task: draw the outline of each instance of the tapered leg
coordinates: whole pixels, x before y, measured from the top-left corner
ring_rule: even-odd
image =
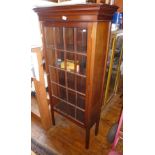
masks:
[[[98,119],[96,123],[95,130],[95,136],[97,136],[99,129],[99,120],[101,119]]]
[[[85,148],[88,149],[89,147],[90,135],[90,128],[86,128],[86,135]]]

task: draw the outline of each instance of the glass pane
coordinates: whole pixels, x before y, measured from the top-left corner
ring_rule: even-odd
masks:
[[[84,112],[78,109],[76,109],[76,119],[83,123],[84,123]]]
[[[55,36],[56,48],[59,49],[64,49],[63,35],[63,28],[61,27],[55,27]]]
[[[47,57],[47,62],[48,60],[47,64],[53,66],[55,65],[55,50],[50,48],[51,49],[47,48],[46,47]]]
[[[73,52],[74,48],[74,29],[72,28],[65,28],[65,35],[66,39],[65,37],[66,41],[66,50],[71,51]]]
[[[72,53],[66,52],[66,70],[69,71],[74,72],[75,70],[75,60],[74,62],[75,58],[74,60],[74,54]]]
[[[76,57],[78,64],[76,68],[76,72],[80,74],[86,75],[86,56],[78,55],[77,53]]]
[[[74,105],[76,104],[76,96],[75,92],[68,90],[68,102]]]
[[[59,82],[58,83],[64,86],[65,86],[65,72],[60,70],[58,70],[58,75],[59,79],[58,77]]]
[[[77,28],[77,51],[86,53],[87,47],[87,31],[88,30],[84,29]]]
[[[60,68],[63,69],[64,69],[65,65],[64,67],[64,52],[56,50],[56,57],[55,66]]]
[[[77,94],[77,106],[83,109],[85,109],[85,97],[83,95]]]
[[[64,86],[65,86],[65,72],[61,70],[56,69],[51,67],[50,70],[50,76],[52,81]]]
[[[53,95],[61,99],[66,100],[67,100],[66,95],[66,89],[62,87],[55,84],[52,84],[52,91]]]
[[[55,68],[50,67],[49,72],[50,70],[50,76],[52,81],[57,82],[58,82],[57,71]]]
[[[66,114],[67,114],[67,110],[68,110],[66,107],[67,105],[68,104],[54,97],[52,97],[52,102],[55,104],[54,109],[56,109]]]
[[[68,115],[74,117],[75,119],[75,108],[72,106],[68,104],[66,105],[67,113]]]
[[[67,72],[67,80],[68,88],[74,89],[75,91],[75,75],[71,73]]]
[[[75,108],[72,106],[68,104],[67,103],[60,100],[54,97],[52,97],[52,101],[54,104],[54,109],[55,109],[65,114],[75,118]]]
[[[77,91],[81,92],[85,94],[86,88],[86,78],[79,76],[77,76]]]
[[[45,35],[46,39],[45,37],[46,41],[46,47],[49,48],[54,48],[54,33],[53,28],[49,27],[46,27],[45,30]]]

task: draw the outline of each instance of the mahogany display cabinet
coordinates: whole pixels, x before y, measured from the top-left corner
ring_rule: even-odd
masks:
[[[46,70],[48,77],[48,84],[50,99],[52,118],[53,125],[55,125],[54,112],[56,112],[62,115],[86,130],[86,148],[90,147],[89,146],[90,133],[90,129],[95,123],[95,136],[98,132],[102,102],[104,78],[105,69],[108,43],[109,39],[111,21],[114,13],[119,7],[111,5],[103,4],[79,4],[77,5],[58,6],[50,7],[40,7],[34,8],[34,11],[37,12],[41,26],[43,45],[43,49],[45,60],[46,66]]]

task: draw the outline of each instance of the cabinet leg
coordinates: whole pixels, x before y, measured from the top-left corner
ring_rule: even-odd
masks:
[[[90,128],[86,128],[86,135],[85,144],[85,148],[88,149],[89,147],[90,135]]]
[[[99,120],[101,119],[98,119],[96,123],[95,130],[95,136],[97,136],[99,129]]]
[[[55,122],[54,111],[51,112],[52,116],[52,124],[55,125]]]

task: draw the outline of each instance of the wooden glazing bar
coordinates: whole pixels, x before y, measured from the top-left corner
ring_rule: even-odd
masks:
[[[51,80],[51,84],[52,83],[56,85],[64,88],[74,92],[74,93],[78,93],[79,95],[86,96],[85,94],[78,91],[70,88],[62,85]]]
[[[86,78],[86,75],[83,75],[81,74],[68,71],[67,71],[64,69],[59,68],[51,65],[48,66],[62,71],[65,71],[72,74],[80,76],[84,78]]]
[[[63,27],[63,26],[67,28],[71,28],[69,27],[75,28],[73,27],[83,28],[87,27],[88,23],[86,22],[79,22],[81,21],[77,22],[73,21],[69,23],[71,24],[68,24],[68,22],[64,23],[66,22],[58,22],[60,23],[53,22],[55,23],[46,21],[44,23],[45,26],[59,27]]]
[[[56,49],[57,47],[55,38],[56,36],[55,32],[56,34],[55,29],[55,27],[51,28],[53,29],[53,33],[54,37],[53,35],[54,43],[54,45],[55,49],[54,47],[55,57],[55,62],[57,59],[57,54]]]
[[[84,127],[84,123],[83,123],[79,121],[75,118],[71,116],[56,108],[54,108],[55,111],[60,114],[66,117],[71,119],[72,121],[76,123],[82,127]]]
[[[67,72],[67,67],[66,54],[66,38],[65,31],[65,27],[63,27],[63,36],[64,50],[64,57],[65,71],[65,80],[66,86],[65,90],[66,88],[66,93],[67,101],[68,103],[68,88],[67,90],[68,87],[67,78],[67,74],[66,70]]]
[[[75,51],[77,51],[77,28],[74,28],[74,51],[75,59],[75,63],[77,59],[76,53],[78,52],[76,52]],[[77,90],[77,76],[75,76],[75,90]],[[77,109],[75,109],[75,118],[77,115]],[[76,95],[76,100],[75,98],[76,103],[75,103],[77,106],[77,92]],[[76,65],[75,72],[78,72],[76,71],[77,67]]]
[[[53,35],[55,36],[53,36],[55,51],[54,49],[55,55],[55,63],[57,63],[57,59],[58,59],[56,48],[57,48],[56,39],[56,30],[55,29],[57,28],[53,27],[52,26],[53,31]],[[58,81],[59,78],[58,71],[56,69],[56,78]],[[59,91],[61,90],[57,89],[57,93],[61,92]],[[52,89],[53,89],[53,88],[52,87]],[[53,93],[52,92],[52,94],[53,94]]]
[[[87,56],[87,54],[85,53],[80,52],[76,50],[73,51],[75,52],[71,51],[59,49],[55,49],[58,51],[63,51],[74,54],[75,53],[82,56]]]
[[[54,97],[60,100],[60,101],[64,102],[69,105],[80,110],[80,111],[85,112],[85,110],[75,105],[74,105],[67,101],[62,99],[63,98],[57,97],[59,96],[51,95]]]
[[[54,49],[52,45],[47,45],[49,46],[45,48],[50,49],[51,49],[51,48],[55,50],[60,51],[66,52],[74,54],[75,53],[78,55],[84,56],[88,57],[87,56],[86,52],[83,52],[83,53],[79,51],[75,50],[73,51],[75,52],[66,50],[63,49],[55,48]]]

